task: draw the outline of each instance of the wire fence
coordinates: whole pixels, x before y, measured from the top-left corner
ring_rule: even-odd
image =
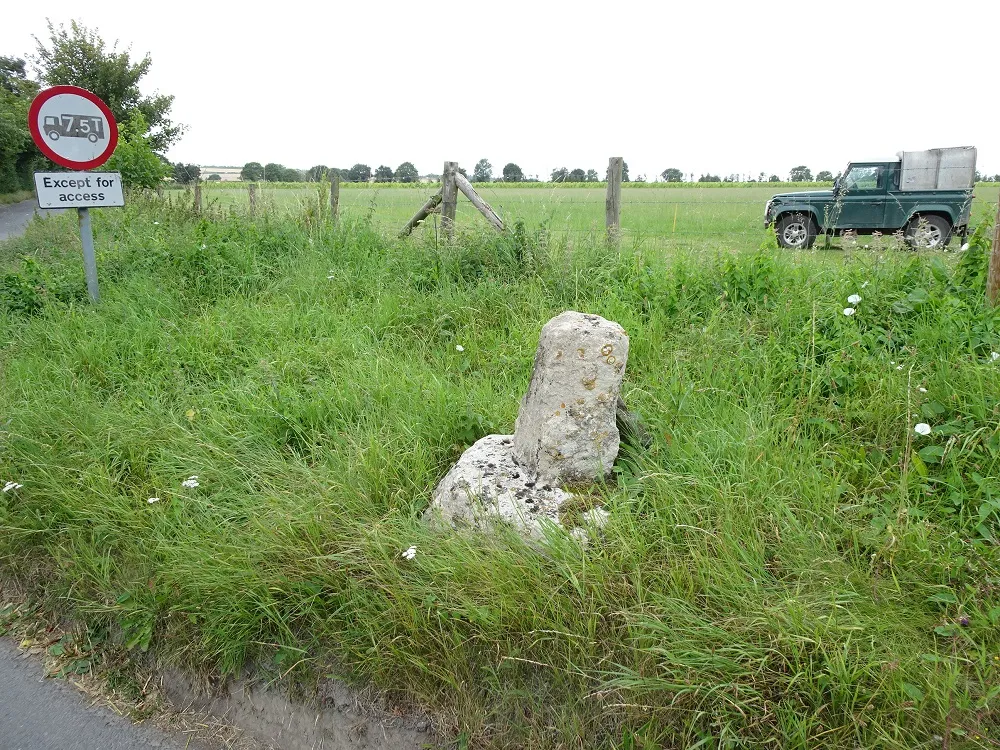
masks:
[[[753,249],[775,240],[765,227],[765,208],[774,195],[793,189],[766,184],[709,189],[699,187],[631,188],[624,184],[621,191],[620,240],[665,248],[676,247],[696,250]],[[543,231],[553,238],[572,242],[605,235],[606,194],[604,186],[568,189],[554,184],[546,189],[475,186],[510,228],[520,221],[527,232]],[[438,188],[433,182],[418,190],[387,188],[375,183],[340,191],[339,214],[346,220],[365,219],[386,232],[396,232]],[[303,183],[297,188],[272,187],[265,183],[256,186],[257,210],[281,214],[320,213],[320,203],[328,200],[329,185]],[[230,183],[204,191],[205,206],[242,212],[251,210],[247,184]],[[993,186],[979,186],[971,203],[970,227],[993,218],[998,200]],[[461,201],[457,212],[456,225],[457,232],[487,230],[487,223],[467,202]],[[850,231],[835,233],[831,247],[851,247],[880,242],[878,236],[869,242]],[[856,201],[852,210],[869,216],[884,208],[885,198]],[[438,231],[438,220],[432,215],[416,230],[417,237]],[[191,200],[191,191],[167,191],[174,200]],[[883,235],[892,236],[892,228],[882,230]],[[825,240],[816,244],[826,248]]]

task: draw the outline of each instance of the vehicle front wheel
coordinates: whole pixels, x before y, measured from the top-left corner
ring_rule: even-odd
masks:
[[[783,215],[777,223],[776,228],[777,241],[781,247],[792,249],[802,249],[811,247],[815,241],[817,234],[817,229],[813,220],[810,216],[800,213]]]
[[[905,236],[908,243],[915,249],[945,249],[951,238],[952,228],[949,222],[941,217],[933,215],[913,217],[907,226]]]

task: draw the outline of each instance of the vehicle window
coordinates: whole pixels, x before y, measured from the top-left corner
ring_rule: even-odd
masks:
[[[851,168],[844,180],[845,189],[852,192],[861,191],[876,190],[880,188],[881,180],[881,168],[877,166],[857,166]]]

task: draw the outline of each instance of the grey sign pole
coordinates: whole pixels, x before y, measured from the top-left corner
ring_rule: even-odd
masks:
[[[92,303],[96,304],[99,300],[99,292],[96,261],[90,216],[88,207],[78,208],[79,227],[83,250],[85,275],[89,294]]]

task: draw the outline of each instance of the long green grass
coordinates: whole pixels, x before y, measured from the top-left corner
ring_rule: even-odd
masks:
[[[0,247],[0,478],[24,485],[0,495],[0,564],[5,573],[30,577],[69,612],[120,632],[125,644],[176,662],[226,671],[261,663],[348,677],[432,710],[444,732],[485,748],[989,747],[1000,732],[1000,480],[998,418],[1000,319],[984,305],[985,225],[960,258],[879,249],[842,253],[758,251],[663,253],[640,242],[609,248],[600,240],[561,238],[529,222],[501,237],[469,231],[450,246],[427,234],[400,242],[357,214],[333,226],[311,208],[249,218],[215,209],[199,218],[180,205],[134,199],[125,210],[94,212],[103,300],[87,305],[72,220],[55,216]],[[592,490],[612,512],[609,527],[585,548],[555,530],[543,546],[527,546],[513,534],[473,535],[429,528],[420,520],[435,485],[466,446],[487,433],[511,431],[542,323],[565,308],[597,313],[621,323],[632,338],[623,394],[654,436],[648,451],[624,450],[611,481]],[[850,294],[862,296],[854,316],[843,315]]]

